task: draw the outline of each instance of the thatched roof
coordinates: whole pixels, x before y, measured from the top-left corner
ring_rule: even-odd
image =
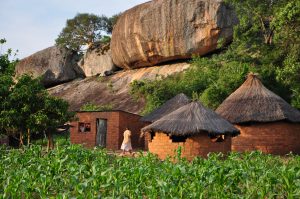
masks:
[[[199,102],[192,102],[188,104],[165,116],[150,125],[147,126],[142,129],[143,132],[153,131],[158,132],[158,131],[166,133],[173,135],[181,136],[194,135],[200,133],[207,132],[211,135],[220,135],[225,134],[236,135],[240,132],[231,124],[213,111],[205,107]]]
[[[292,122],[300,122],[300,112],[294,108],[285,101],[280,97],[269,90],[262,84],[259,78],[254,74],[252,73],[248,75],[247,80],[233,93],[217,108],[216,112],[223,117],[232,123],[261,122],[271,122],[284,120]]]
[[[141,118],[141,121],[148,122],[154,122],[161,118],[162,117],[170,113],[187,104],[191,102],[191,101],[185,94],[181,93],[180,93],[166,102],[161,106],[160,107],[149,114]]]

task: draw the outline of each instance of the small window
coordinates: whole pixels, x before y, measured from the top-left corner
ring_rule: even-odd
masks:
[[[91,131],[91,124],[89,123],[81,123],[80,121],[79,126],[79,132],[82,133],[86,133]]]
[[[169,137],[173,140],[171,141],[175,143],[182,142],[186,142],[187,136],[176,136],[173,135]]]
[[[210,137],[211,141],[214,142],[221,142],[225,141],[225,135],[213,135],[211,136]]]

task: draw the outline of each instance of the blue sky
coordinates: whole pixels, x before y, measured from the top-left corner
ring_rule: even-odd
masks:
[[[23,58],[30,55],[35,52],[53,45],[58,35],[65,25],[66,20],[74,17],[78,13],[93,13],[93,14],[110,16],[117,13],[121,12],[141,3],[149,1],[150,0],[0,0],[0,39],[4,37],[7,41],[6,45],[2,47],[2,52],[6,50],[8,47],[14,50],[19,50],[17,58]]]

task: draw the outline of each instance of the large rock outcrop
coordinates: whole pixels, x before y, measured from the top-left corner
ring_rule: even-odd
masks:
[[[191,58],[192,54],[204,55],[215,50],[221,37],[224,43],[231,41],[233,33],[233,25],[238,22],[232,9],[225,5],[222,0],[154,0],[149,2],[139,5],[125,12],[118,21],[113,31],[111,45],[113,62],[118,66],[128,69],[155,65],[164,62],[174,60]]]
[[[109,72],[114,71],[117,69],[112,60],[110,47],[110,43],[102,47],[100,46],[87,50],[87,51],[83,58],[78,63],[84,72],[86,77],[89,77],[97,75],[105,76],[105,72]]]
[[[23,59],[17,64],[16,69],[16,76],[19,76],[23,74],[30,74],[34,77],[42,76],[42,82],[46,87],[50,87],[56,85],[73,80],[79,77],[84,77],[84,73],[78,65],[77,63],[79,58],[77,54],[68,50],[64,48],[60,48],[56,46],[52,46]]]
[[[92,77],[86,78],[82,80],[76,80],[48,89],[50,94],[64,99],[68,101],[70,105],[70,109],[74,111],[78,111],[82,105],[87,103],[91,103],[99,105],[113,105],[113,109],[122,110],[134,113],[139,113],[143,110],[145,103],[144,99],[137,101],[132,98],[130,94],[130,83],[136,80],[146,80],[144,79],[153,80],[159,78],[160,79],[172,74],[181,72],[185,70],[191,66],[187,63],[177,63],[177,64],[158,66],[139,69],[134,70],[120,71],[116,72],[114,75],[107,77]]]

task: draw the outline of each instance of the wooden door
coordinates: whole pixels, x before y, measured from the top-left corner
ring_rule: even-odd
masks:
[[[97,129],[96,142],[96,146],[105,147],[106,147],[106,143],[107,129],[107,120],[105,119],[97,119],[96,124],[97,122]]]

